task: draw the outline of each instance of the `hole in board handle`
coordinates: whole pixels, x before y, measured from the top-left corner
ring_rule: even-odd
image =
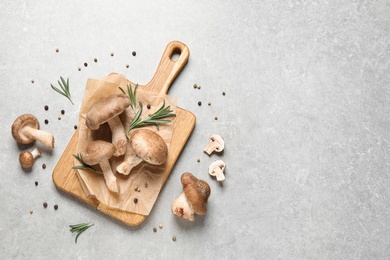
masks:
[[[172,61],[176,62],[179,58],[181,54],[181,50],[179,48],[175,48],[172,53],[170,57],[171,61]]]

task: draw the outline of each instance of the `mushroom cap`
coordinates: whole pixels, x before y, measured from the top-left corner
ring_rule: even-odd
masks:
[[[210,164],[209,169],[209,173],[211,176],[215,176],[216,175],[215,172],[216,174],[216,169],[219,168],[223,171],[222,172],[225,170],[226,164],[225,165],[224,161],[220,160],[218,160],[214,161],[214,162]]]
[[[133,149],[134,153],[149,164],[158,165],[164,164],[168,156],[168,148],[165,142],[161,136],[155,132],[151,130],[147,129],[140,129],[134,131],[131,136],[130,140],[130,144]]]
[[[218,144],[215,149],[215,151],[219,152],[223,151],[224,147],[224,142],[223,138],[219,135],[218,134],[214,134],[210,136],[210,142],[215,142],[213,143]]]
[[[13,138],[19,143],[24,144],[29,144],[35,141],[35,140],[32,136],[27,135],[23,132],[23,128],[26,126],[30,126],[32,128],[37,129],[41,128],[38,120],[34,115],[30,114],[24,114],[16,118],[17,119],[13,122],[11,130]]]
[[[99,164],[101,161],[110,159],[113,155],[115,151],[115,146],[111,143],[101,140],[96,140],[94,141],[93,141],[87,146],[86,151],[82,153],[82,158],[85,163],[88,164],[92,165]]]
[[[34,162],[34,158],[31,152],[27,151],[23,151],[25,152],[21,152],[19,156],[19,160],[20,164],[23,168],[28,169],[32,167]]]
[[[103,97],[94,103],[90,108],[86,115],[86,124],[89,129],[94,130],[98,129],[100,125],[106,122],[112,118],[122,113],[126,108],[130,106],[131,103],[129,97],[124,94],[114,94],[104,97]]]
[[[188,172],[184,172],[181,177],[181,181],[183,186],[184,192],[195,213],[199,215],[204,215],[207,211],[207,201],[209,197],[211,192],[210,187],[207,182],[197,178]]]

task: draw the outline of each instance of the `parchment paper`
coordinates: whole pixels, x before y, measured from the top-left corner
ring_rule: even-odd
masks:
[[[162,186],[163,174],[165,170],[165,164],[158,166],[150,165],[146,163],[142,163],[133,169],[129,175],[125,176],[116,172],[116,166],[120,164],[123,160],[124,156],[110,158],[110,164],[120,186],[120,194],[113,193],[106,187],[103,175],[87,170],[77,170],[79,179],[84,192],[86,196],[95,198],[106,206],[137,214],[148,215],[156,200]],[[88,129],[85,123],[85,116],[91,105],[102,97],[114,94],[120,94],[119,86],[127,92],[127,84],[129,83],[123,75],[113,73],[108,76],[98,79],[88,79],[86,86],[84,97],[79,116],[79,138],[76,150],[79,153],[84,151],[89,143],[94,140],[99,139],[111,141],[111,132],[107,123],[101,126],[98,130],[94,131]],[[141,116],[143,118],[160,108],[164,99],[167,106],[170,105],[174,114],[176,111],[176,98],[170,97],[166,95],[157,95],[156,93],[148,92],[139,87],[137,91],[137,102],[141,101],[143,105],[143,112]],[[172,124],[176,117],[171,117],[172,122],[167,124],[161,124],[158,131],[154,125],[144,127],[154,131],[160,135],[166,143],[169,151],[173,129]],[[127,129],[134,115],[130,106],[120,117],[125,129]],[[79,160],[74,160],[74,165],[80,165]],[[97,164],[94,168],[100,171],[100,167]],[[151,105],[150,109],[147,109],[147,104]],[[137,198],[138,202],[134,203],[134,198]]]

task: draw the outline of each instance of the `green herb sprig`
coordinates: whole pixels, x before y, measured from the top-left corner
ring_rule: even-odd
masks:
[[[73,157],[77,159],[82,165],[74,166],[71,168],[76,169],[85,169],[90,170],[96,173],[102,174],[102,172],[96,170],[92,167],[84,162],[82,158],[82,154],[80,153],[78,154],[73,154]]]
[[[162,106],[156,111],[154,113],[143,119],[140,117],[142,113],[143,109],[143,106],[141,102],[139,102],[139,109],[135,115],[128,129],[126,134],[129,139],[131,139],[130,138],[129,134],[132,129],[142,127],[148,125],[155,125],[155,126],[159,131],[159,124],[162,124],[171,122],[171,120],[167,119],[163,119],[163,118],[176,116],[170,108],[169,104],[166,108],[165,105],[165,101],[164,99]]]
[[[75,239],[75,243],[77,243],[77,240],[81,233],[82,233],[90,227],[94,225],[93,223],[80,223],[82,224],[70,225],[68,226],[72,229],[69,230],[73,233],[75,233],[76,231],[77,235]]]
[[[138,84],[136,84],[133,91],[131,84],[128,84],[127,86],[127,90],[129,98],[131,102],[130,106],[131,106],[134,112],[136,109],[136,104],[137,106],[136,99],[136,93],[138,86]],[[124,88],[119,87],[123,94],[127,94],[126,93],[123,89]]]
[[[52,89],[69,99],[70,103],[71,102],[73,106],[74,104],[72,100],[71,101],[71,96],[69,88],[69,77],[66,82],[62,76],[61,76],[59,81],[58,79],[58,83],[61,89],[60,89],[56,87],[52,84],[50,84]]]

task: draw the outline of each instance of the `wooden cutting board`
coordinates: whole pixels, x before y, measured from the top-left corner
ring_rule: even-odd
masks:
[[[57,188],[77,198],[110,216],[123,222],[131,226],[139,225],[145,220],[147,216],[111,208],[101,205],[98,200],[86,197],[83,191],[77,176],[76,170],[72,169],[74,161],[72,154],[76,154],[76,149],[78,138],[78,129],[74,134],[52,173],[53,182]],[[173,41],[168,44],[163,54],[154,76],[149,83],[141,87],[146,90],[162,94],[167,94],[169,88],[176,77],[185,65],[188,60],[190,53],[188,47],[184,44],[178,41]],[[195,125],[196,119],[195,115],[188,111],[177,107],[176,117],[173,123],[173,128],[172,139],[163,179],[163,186],[180,154],[188,139]],[[172,57],[179,55],[177,59],[173,60]],[[133,85],[136,84],[129,82]]]

